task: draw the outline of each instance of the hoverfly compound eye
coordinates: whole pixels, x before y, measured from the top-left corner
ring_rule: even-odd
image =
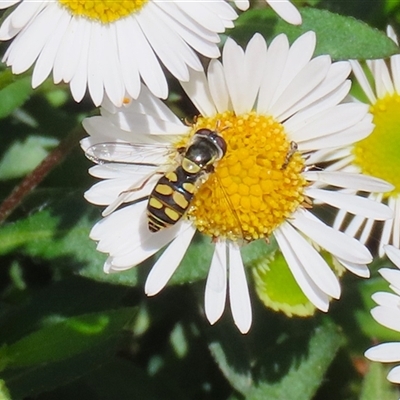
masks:
[[[223,157],[226,153],[227,149],[227,145],[225,139],[217,133],[215,131],[215,133],[213,136],[213,140],[217,146],[221,151]]]
[[[214,143],[214,144],[217,148],[220,154],[220,158],[222,158],[225,154],[227,150],[227,146],[226,142],[222,136],[216,131],[214,131],[210,129],[205,128],[201,128],[195,132],[195,136],[207,138],[209,140]]]
[[[208,136],[213,133],[213,131],[209,129],[205,128],[202,128],[198,130],[195,133],[195,135],[204,136],[204,137]]]

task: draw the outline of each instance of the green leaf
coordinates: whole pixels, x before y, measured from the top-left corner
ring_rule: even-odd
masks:
[[[12,368],[25,367],[45,363],[60,361],[81,353],[97,345],[120,332],[122,328],[134,315],[134,308],[127,308],[114,311],[107,311],[74,317],[59,317],[60,322],[53,323],[43,327],[13,344],[3,347],[0,351],[0,359],[7,364],[2,367]]]
[[[12,400],[12,399],[6,386],[4,380],[0,380],[0,400]]]
[[[22,75],[22,76],[13,76],[10,70],[6,70],[0,73],[0,119],[4,118],[9,115],[17,108],[21,106],[28,100],[31,95],[33,91],[31,84],[31,77]]]
[[[7,311],[3,305],[2,310],[3,312],[0,318],[0,343],[13,343],[39,329],[43,326],[44,321],[52,321],[61,315],[65,317],[71,317],[78,315],[94,313],[107,309],[113,309],[121,305],[121,299],[126,295],[128,288],[126,289],[113,285],[95,282],[94,281],[76,276],[72,276],[35,291],[30,289],[28,300],[17,308],[13,307]]]
[[[58,262],[59,266],[67,264],[68,269],[86,277],[100,281],[133,286],[137,284],[137,272],[135,268],[122,273],[108,275],[103,272],[103,266],[106,256],[96,250],[96,243],[89,238],[89,233],[95,222],[99,218],[97,209],[88,203],[76,193],[68,196],[64,195],[57,201],[51,204],[45,209],[18,221],[0,227],[0,255],[4,255],[16,250],[30,256],[42,258],[48,260],[66,260],[62,263]]]
[[[134,309],[123,309],[117,312],[109,310],[119,307],[128,290],[114,285],[103,284],[79,277],[71,277],[35,290],[31,289],[21,305],[11,307],[8,312],[4,312],[4,302],[1,309],[3,312],[0,319],[0,343],[15,343],[6,348],[1,350],[3,356],[0,360],[5,365],[8,352],[25,341],[36,339],[39,343],[40,349],[32,348],[34,352],[41,351],[44,345],[46,353],[50,351],[46,343],[49,327],[67,325],[65,330],[57,337],[50,338],[50,348],[52,343],[66,336],[70,328],[68,321],[78,321],[83,318],[86,325],[93,319],[95,323],[88,326],[100,326],[95,322],[104,320],[104,316],[109,317],[110,323],[105,328],[103,332],[96,332],[92,335],[83,334],[83,340],[75,333],[65,339],[67,343],[61,342],[56,350],[58,357],[64,359],[18,368],[8,368],[2,372],[2,377],[6,382],[13,396],[14,400],[49,390],[77,379],[85,375],[93,369],[97,369],[102,363],[109,362],[116,353],[116,346],[120,341],[120,330],[117,325],[119,319],[121,323],[121,330],[125,322],[136,316]],[[68,350],[74,344],[70,339],[74,339],[76,345],[69,354],[61,354],[66,352],[64,344]],[[112,334],[106,336],[107,330]],[[31,351],[30,345],[26,351]],[[50,359],[55,357],[50,353]],[[42,335],[43,343],[39,340]],[[31,358],[33,353],[28,353]],[[83,346],[86,341],[87,347]]]
[[[43,159],[49,154],[49,149],[54,148],[58,143],[57,139],[31,135],[24,141],[15,141],[0,160],[0,180],[5,180],[19,178],[24,176],[38,166]]]
[[[167,397],[163,391],[166,385],[161,385],[158,378],[149,376],[144,369],[138,367],[131,362],[119,359],[111,363],[107,363],[100,369],[95,371],[89,376],[88,381],[90,386],[99,397],[103,399],[128,399],[163,400]]]
[[[390,14],[388,13],[395,12],[400,6],[400,0],[385,0],[384,3],[384,7],[385,13]]]
[[[365,377],[363,381],[360,398],[360,400],[396,400],[399,398],[399,394],[394,385],[389,382],[386,377],[388,372],[388,368],[379,363],[370,362],[369,366],[369,370]]]
[[[302,8],[301,12],[303,19],[302,25],[296,26],[288,24],[282,20],[276,20],[269,10],[250,10],[240,16],[236,22],[236,26],[229,34],[243,45],[258,31],[269,41],[280,33],[285,33],[291,42],[304,33],[311,30],[317,34],[317,43],[315,55],[328,54],[335,60],[358,59],[362,60],[369,59],[384,58],[399,52],[398,46],[382,32],[375,29],[362,22],[351,17],[347,17],[332,13],[328,11],[309,8]]]
[[[305,400],[312,399],[323,380],[324,375],[344,341],[342,335],[336,326],[327,320],[317,326],[313,326],[311,322],[304,320],[287,320],[283,322],[278,318],[266,322],[264,314],[263,322],[252,328],[255,332],[250,331],[247,337],[239,337],[235,333],[227,331],[227,326],[223,326],[224,332],[216,329],[209,347],[222,372],[233,387],[249,400]]]
[[[22,400],[32,396],[34,397],[40,393],[49,391],[83,377],[103,364],[109,361],[116,351],[116,344],[119,334],[103,342],[99,345],[93,347],[87,351],[61,361],[52,363],[46,363],[28,368],[22,368],[6,370],[2,375],[7,384],[13,400]]]
[[[358,325],[363,333],[369,337],[375,340],[377,339],[381,341],[391,341],[393,340],[398,341],[399,333],[383,326],[374,320],[370,313],[370,310],[377,305],[371,298],[372,294],[381,291],[390,292],[388,282],[381,277],[374,277],[359,283],[360,292],[364,306],[363,309],[356,310],[355,314]]]
[[[201,280],[206,278],[210,265],[214,249],[214,245],[212,243],[210,238],[201,234],[197,234],[194,238],[180,265],[171,279],[170,284],[181,284]]]
[[[180,284],[193,282],[204,279],[206,278],[211,262],[212,257],[214,250],[214,245],[209,237],[201,234],[197,234],[191,244],[180,265],[171,279],[170,284]],[[267,257],[276,247],[276,242],[271,238],[271,244],[267,245],[265,240],[257,240],[243,246],[241,250],[242,258],[245,265],[249,266],[253,263],[261,258]]]

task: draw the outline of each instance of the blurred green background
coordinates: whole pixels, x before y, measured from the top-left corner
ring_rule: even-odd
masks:
[[[87,97],[78,105],[72,100],[67,85],[53,86],[51,78],[36,90],[30,88],[30,72],[14,77],[8,69],[0,65],[0,200],[4,202],[28,175],[28,190],[15,205],[7,203],[0,207],[0,382],[0,399],[110,399],[277,400],[394,400],[399,398],[399,390],[386,381],[387,368],[364,359],[363,352],[374,343],[387,340],[400,340],[400,335],[379,326],[368,314],[373,303],[369,295],[388,286],[375,272],[384,261],[371,265],[372,279],[362,280],[348,274],[342,279],[342,298],[332,304],[328,314],[317,313],[311,318],[289,318],[266,308],[258,299],[249,276],[253,308],[253,326],[249,334],[242,336],[233,324],[229,310],[215,326],[210,326],[204,315],[203,304],[204,281],[211,256],[210,240],[199,235],[169,286],[154,298],[147,298],[143,292],[144,281],[154,260],[150,259],[138,268],[117,275],[104,275],[102,268],[106,256],[97,252],[88,235],[93,224],[101,218],[101,209],[85,202],[82,194],[96,181],[86,173],[91,164],[79,148],[78,140],[85,135],[80,126],[82,119],[99,113]],[[234,29],[227,33],[243,44],[258,30],[270,41],[277,33],[286,32],[292,41],[306,30],[313,29],[318,33],[318,54],[329,53],[334,59],[386,57],[393,53],[393,45],[377,29],[384,32],[388,22],[400,33],[400,0],[323,0],[295,1],[303,13],[304,23],[302,27],[292,27],[282,22],[259,0],[251,11],[242,13]],[[193,110],[175,81],[171,77],[168,104],[180,117],[192,116]],[[57,162],[41,169],[35,169],[60,143],[64,143],[56,157]],[[4,53],[8,43],[1,43],[0,54]]]

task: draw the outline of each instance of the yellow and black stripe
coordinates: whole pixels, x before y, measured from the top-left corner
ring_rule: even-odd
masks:
[[[187,210],[191,202],[196,189],[196,182],[198,178],[198,171],[192,174],[187,172],[184,167],[184,162],[173,171],[167,172],[158,182],[150,195],[147,207],[148,225],[150,232],[156,232],[175,224],[184,214]]]
[[[217,132],[204,128],[196,131],[190,143],[182,156],[181,163],[175,170],[168,172],[160,178],[149,197],[147,208],[148,225],[150,232],[157,232],[162,229],[176,224],[182,217],[188,209],[192,200],[199,183],[203,183],[209,174],[214,171],[215,163],[223,157],[226,152],[226,142]]]

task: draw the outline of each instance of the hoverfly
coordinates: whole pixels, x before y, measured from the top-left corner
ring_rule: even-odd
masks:
[[[88,148],[85,153],[88,158],[98,164],[108,164],[112,163],[131,164],[141,168],[150,168],[150,173],[144,177],[142,183],[128,189],[120,194],[114,203],[109,205],[103,213],[104,216],[109,214],[121,205],[131,193],[142,189],[155,174],[162,174],[148,197],[147,210],[148,229],[152,232],[157,232],[162,229],[169,227],[177,223],[189,209],[196,191],[208,178],[213,171],[216,165],[225,155],[227,148],[226,142],[218,132],[210,129],[203,128],[196,131],[190,140],[187,146],[177,149],[171,146],[164,146],[148,144],[108,143],[95,144]],[[157,161],[157,155],[164,159],[168,153],[172,154],[178,151],[178,155],[175,166],[163,171],[163,165]],[[151,151],[152,157],[146,157]]]

